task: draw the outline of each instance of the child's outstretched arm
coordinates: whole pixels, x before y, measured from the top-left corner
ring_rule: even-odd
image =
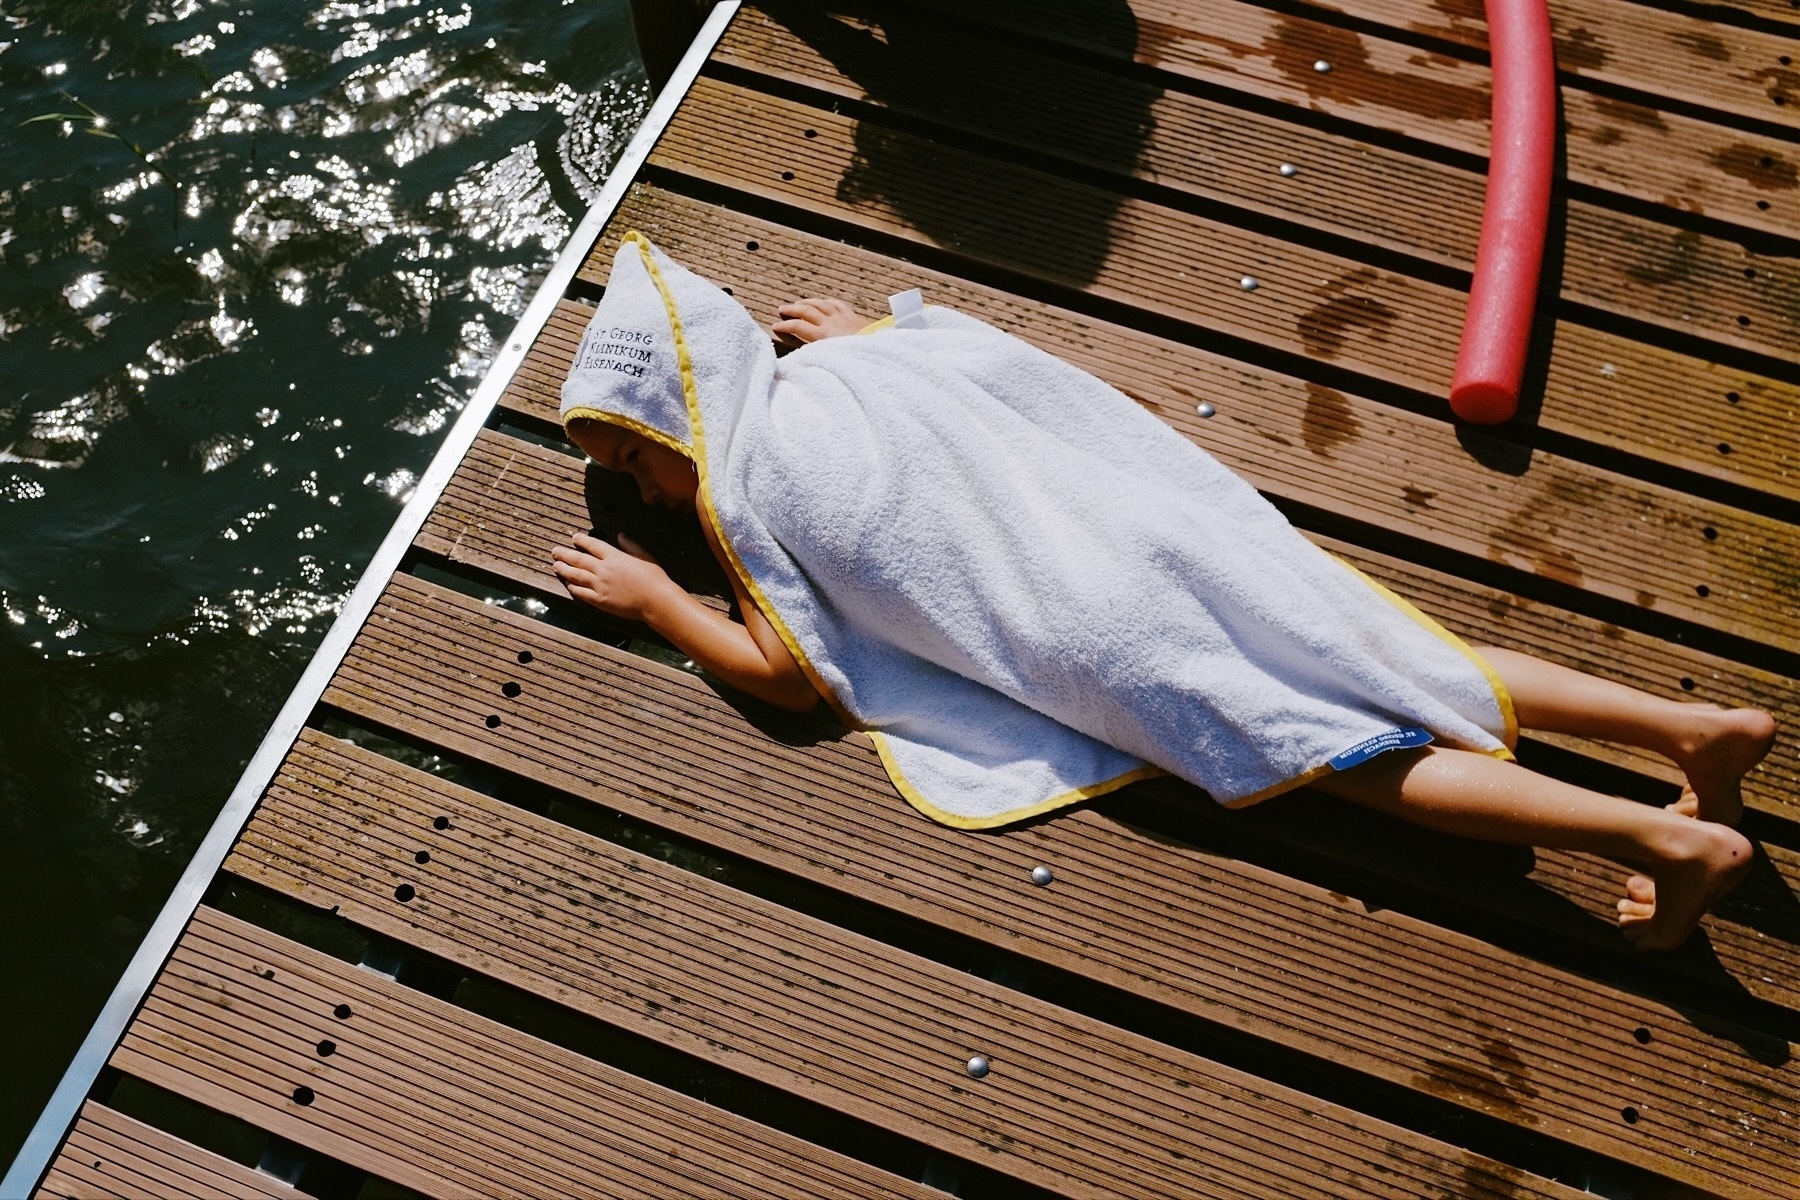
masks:
[[[701,521],[703,531],[732,584],[745,624],[706,606],[674,582],[642,548],[621,533],[618,548],[588,535],[575,535],[572,546],[553,549],[554,569],[572,596],[613,615],[644,622],[703,669],[725,683],[787,711],[806,712],[820,699],[777,633],[751,599],[722,553],[707,521]]]
[[[771,327],[778,342],[790,347],[806,344],[831,337],[857,334],[869,324],[868,319],[862,316],[845,300],[834,298],[805,298],[780,306],[777,313],[782,319]]]

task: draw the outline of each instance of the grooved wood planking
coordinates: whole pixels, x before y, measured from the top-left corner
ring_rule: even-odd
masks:
[[[1800,707],[1786,681],[1605,625],[1553,607],[1538,605],[1330,539],[1318,538],[1321,544],[1407,595],[1462,636],[1539,655],[1631,686],[1644,686],[1675,699],[1688,694],[1668,669],[1686,670],[1708,681],[1707,693],[1731,704],[1761,704],[1775,712],[1785,731],[1777,758],[1751,779],[1749,802],[1778,811],[1795,790],[1796,758],[1792,731],[1800,727]],[[456,546],[457,560],[554,596],[563,592],[548,568],[549,549],[585,525],[581,467],[565,454],[485,431],[430,518],[418,546]],[[1800,921],[1788,892],[1800,892],[1800,855],[1771,844],[1751,882],[1703,925],[1730,983],[1764,999],[1800,1010]],[[1623,945],[1611,923],[1624,878],[1617,865],[1589,856],[1541,850],[1535,877],[1542,885],[1606,922],[1607,948],[1616,953]],[[1674,773],[1654,756],[1575,738],[1549,738],[1554,744],[1638,771]],[[1276,832],[1278,838],[1316,848],[1302,829]],[[1399,882],[1407,882],[1406,863],[1392,863]],[[1717,984],[1715,973],[1696,969],[1693,976]]]
[[[347,749],[316,744],[242,844],[235,866],[275,886],[353,910],[358,921],[389,929],[569,1005],[853,1113],[874,1112],[886,1127],[1066,1195],[1338,1195],[1345,1186],[1396,1196],[1470,1172],[1480,1193],[1485,1165],[1454,1150],[890,948],[404,768]],[[359,838],[329,837],[343,853],[312,853],[323,830],[343,825],[361,830]],[[991,1058],[993,1074],[971,1082],[962,1064],[975,1051]],[[1357,1174],[1383,1159],[1390,1138],[1394,1178],[1378,1182]],[[403,877],[417,886],[417,896],[402,908],[391,900],[392,881]],[[435,848],[423,871],[403,848],[422,837]],[[1531,1194],[1560,1190],[1520,1176],[1508,1182]]]
[[[1723,4],[1707,5],[1709,10],[1720,18],[1721,24],[1731,21],[1742,21],[1746,19],[1760,19],[1791,24],[1800,27],[1800,0],[1724,0]],[[1800,28],[1796,28],[1792,36],[1800,36]]]
[[[741,13],[716,59],[729,78],[883,109],[866,122],[713,78],[700,81],[656,151],[654,170],[676,190],[636,187],[582,273],[602,286],[616,235],[634,224],[766,318],[796,294],[839,294],[872,308],[906,285],[980,315],[1109,380],[1272,495],[1550,580],[1571,605],[1618,614],[1614,600],[1784,650],[1800,650],[1800,542],[1792,525],[1659,485],[1451,425],[1129,327],[1208,331],[1430,394],[1442,394],[1460,328],[1463,294],[1432,281],[1470,265],[1487,137],[1488,68],[1403,43],[1420,35],[1481,47],[1481,6],[1461,0],[1301,0],[1282,13],[1239,0],[999,1],[858,8],[765,2]],[[1786,1196],[1794,1185],[1796,1072],[1788,1043],[1598,980],[1683,981],[1800,1009],[1800,852],[1766,845],[1749,882],[1704,922],[1710,953],[1630,968],[1605,916],[1623,869],[1591,856],[1538,852],[1506,867],[1504,893],[1467,900],[1456,891],[1498,860],[1412,830],[1371,848],[1372,817],[1306,794],[1224,815],[1176,781],[1161,781],[1026,827],[977,836],[932,826],[895,796],[865,737],[820,720],[736,705],[702,679],[402,574],[390,586],[325,695],[340,712],[897,913],[1722,1196]],[[954,1155],[1070,1196],[1574,1196],[1567,1189],[782,907],[306,730],[232,853],[227,870],[575,1010]],[[114,1055],[113,1066],[388,1180],[434,1195],[927,1196],[941,1194],[524,1034],[203,907]],[[1670,329],[1753,355],[1799,362],[1800,278],[1787,260],[1683,227],[1673,209],[1788,238],[1800,232],[1795,145],[1743,119],[1800,127],[1782,37],[1616,0],[1554,0],[1570,182],[1541,426],[1578,440],[1792,501],[1800,387],[1598,328]],[[1795,711],[1791,679],[1377,553],[1318,538],[1475,641],[1524,649],[1663,694]],[[490,430],[480,435],[415,541],[417,550],[554,595],[547,545],[618,516],[579,459]],[[100,1196],[131,1171],[141,1194],[294,1195],[266,1178],[90,1102],[45,1184]],[[1381,890],[1411,881],[1418,908],[1482,930],[1516,911],[1546,962],[1218,851],[1215,837]],[[504,410],[547,422],[589,309],[565,298],[501,399]],[[1793,817],[1800,751],[1789,730],[1748,784],[1753,807]],[[949,266],[945,274],[683,196],[706,194]],[[1563,737],[1563,748],[1666,780],[1673,768],[1646,755]],[[963,275],[1080,300],[1112,323],[968,281]],[[930,128],[967,147],[1006,145],[999,159],[916,137]],[[979,1083],[960,1068],[977,1051],[996,1065]],[[1400,40],[1346,29],[1357,21],[1407,30]],[[1026,882],[1039,862],[1057,869],[1053,888]]]
[[[888,109],[1063,160],[1083,171],[1136,179],[1465,271],[1472,269],[1486,181],[1480,174],[1070,62],[1039,56],[997,39],[908,36],[853,6],[740,11],[713,61]],[[1800,274],[1790,259],[1752,252],[1738,243],[1571,199],[1562,206],[1560,284],[1566,300],[1790,361],[1800,358]]]
[[[1800,127],[1800,73],[1792,61],[1799,43],[1794,37],[1718,23],[1625,0],[1553,0],[1549,5],[1557,70],[1565,76],[1608,83],[1750,119]],[[1484,6],[1477,0],[1304,0],[1308,6],[1486,51],[1488,44]]]
[[[1045,348],[1134,396],[1264,491],[1527,571],[1566,585],[1786,648],[1800,645],[1793,621],[1800,607],[1800,539],[1794,526],[1540,451],[1502,445],[1497,466],[1486,466],[1461,443],[1452,425],[1139,332],[658,192],[640,192],[609,229],[610,239],[636,224],[688,267],[733,289],[758,317],[769,318],[776,304],[800,294],[840,295],[864,306],[896,289],[921,285],[932,300],[974,313]],[[611,241],[583,268],[583,278],[602,284],[611,259]],[[1194,415],[1197,401],[1215,404],[1218,415],[1207,421]]]
[[[114,1057],[115,1066],[426,1195],[451,1199],[473,1195],[730,1197],[739,1200],[831,1196],[926,1199],[940,1194],[424,995],[218,911],[202,907]]]
[[[566,545],[570,536],[588,531],[591,523],[584,490],[586,470],[578,459],[484,430],[475,441],[415,540],[415,546],[456,563],[469,564],[523,586],[560,594],[562,590],[539,543],[523,546],[510,536],[513,514],[537,516],[536,526],[554,529],[549,545]]]
[[[918,0],[938,14],[1163,70],[1191,80],[1417,139],[1437,147],[1486,156],[1491,78],[1487,67],[1419,49],[1403,43],[1228,0],[1129,0],[1126,10],[1098,23],[1080,18],[1080,4],[1056,4],[1048,12],[1042,0],[989,0],[976,8],[950,0]],[[1737,128],[1565,85],[1561,90],[1563,168],[1569,181],[1681,212],[1694,213],[1791,239],[1800,233],[1799,153],[1788,138]],[[1328,73],[1314,70],[1319,60],[1332,64]]]
[[[1170,320],[1212,331],[1440,397],[1447,395],[1467,296],[1457,291],[1257,233],[1008,164],[723,83],[702,79],[651,159],[666,170],[794,207],[797,222],[821,215],[963,259],[966,271],[1016,272],[1040,287],[1075,289],[1096,301],[1129,306],[1128,321]],[[1566,321],[1557,321],[1537,423],[1559,432],[1790,498],[1800,497],[1795,443],[1787,424],[1800,409],[1800,390],[1791,384]],[[906,180],[890,186],[868,170],[869,161],[911,164]]]
[[[64,1144],[34,1195],[37,1200],[306,1200],[307,1195],[249,1167],[192,1144],[90,1099],[84,1104]]]
[[[1270,872],[1116,833],[1085,809],[1028,829],[979,839],[934,825],[902,804],[863,738],[793,721],[767,736],[699,680],[413,579],[398,577],[364,629],[325,701],[348,712],[824,884],[1404,1085],[1442,1096],[1691,1182],[1731,1180],[1744,1195],[1766,1194],[1789,1150],[1771,1124],[1793,1086],[1794,1066],[1766,1067],[1657,1002],[1614,991],[1400,915],[1360,913],[1354,903]],[[1531,1086],[1494,1082],[1490,1061],[1497,1029]],[[1028,879],[1032,862],[1048,862],[1069,885],[1034,890]],[[1658,1030],[1651,1046],[1639,1046],[1629,1034],[1643,1024]],[[1618,1115],[1626,1105],[1646,1115],[1628,1128]],[[306,836],[319,847],[338,840],[317,832]]]

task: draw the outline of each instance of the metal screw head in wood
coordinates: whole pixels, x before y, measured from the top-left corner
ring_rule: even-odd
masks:
[[[1216,412],[1215,406],[1209,402],[1201,402],[1196,407],[1197,414],[1202,418],[1211,418]]]
[[[983,1056],[977,1055],[969,1059],[965,1065],[966,1073],[974,1078],[979,1079],[989,1074],[991,1068],[988,1060]]]
[[[1240,287],[1246,291],[1254,291],[1260,286],[1258,281],[1254,276],[1246,275],[1240,278]]]
[[[1290,163],[1282,163],[1279,168],[1279,173],[1284,177],[1290,178],[1296,176],[1299,170],[1297,166]]]
[[[1317,73],[1327,73],[1331,71],[1332,65],[1327,61],[1322,59],[1314,61],[1313,68]]]
[[[1030,875],[1032,882],[1039,886],[1046,886],[1054,881],[1054,872],[1046,865],[1037,865],[1032,868]]]

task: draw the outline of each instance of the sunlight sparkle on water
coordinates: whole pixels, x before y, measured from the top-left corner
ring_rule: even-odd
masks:
[[[63,295],[71,307],[77,310],[85,309],[106,290],[100,272],[88,272],[79,277],[73,282],[63,289]]]
[[[186,855],[219,801],[215,786],[192,787],[194,764],[247,754],[450,425],[467,403],[554,254],[650,103],[629,48],[611,45],[629,22],[608,0],[566,8],[524,0],[306,0],[300,5],[144,0],[129,40],[119,36],[116,12],[35,2],[21,11],[58,14],[9,22],[6,61],[29,66],[1,99],[14,163],[0,188],[0,368],[21,384],[0,399],[0,524],[6,574],[0,600],[3,646],[37,668],[87,672],[77,693],[49,695],[44,711],[74,714],[41,740],[74,774],[42,789],[63,797],[56,820],[89,806],[102,843],[152,855]],[[71,97],[105,117],[21,124],[42,113],[76,113]]]

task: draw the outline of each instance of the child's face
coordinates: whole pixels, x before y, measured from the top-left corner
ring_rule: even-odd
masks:
[[[638,484],[644,502],[682,511],[694,511],[698,485],[694,464],[682,454],[635,432],[597,420],[579,420],[572,425],[569,432],[576,444],[603,468],[629,473]]]

